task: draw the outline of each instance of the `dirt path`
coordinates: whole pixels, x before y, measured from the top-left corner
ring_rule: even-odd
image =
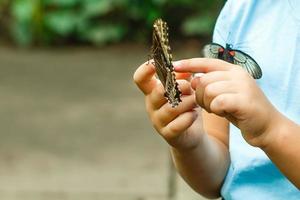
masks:
[[[5,48],[0,48],[0,136],[0,199],[15,200],[40,199],[81,200],[85,199],[118,200],[163,200],[167,197],[168,161],[167,147],[161,139],[155,135],[144,111],[142,95],[136,89],[131,79],[134,69],[147,58],[148,50],[143,47],[134,47],[125,45],[101,49],[88,49],[84,48],[68,49],[33,50],[28,51]],[[200,199],[184,186],[179,186],[178,199]],[[198,51],[192,48],[178,53],[181,57],[196,56]]]

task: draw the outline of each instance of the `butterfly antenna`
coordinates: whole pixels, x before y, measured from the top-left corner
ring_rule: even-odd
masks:
[[[224,42],[226,42],[226,40],[222,33],[219,29],[216,29],[216,31],[223,41]]]

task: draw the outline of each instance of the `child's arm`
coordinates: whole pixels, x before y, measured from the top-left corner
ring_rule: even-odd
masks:
[[[196,103],[194,93],[189,82],[185,80],[179,80],[179,87],[182,92],[182,101],[177,108],[172,108],[164,96],[164,90],[162,84],[154,77],[155,71],[154,66],[150,64],[142,64],[136,71],[134,75],[134,80],[145,96],[146,108],[153,125],[160,135],[170,144],[174,160],[179,171],[183,177],[195,190],[203,195],[210,197],[216,197],[220,196],[220,189],[229,165],[228,140],[228,121],[214,115],[203,114],[204,117],[202,121],[202,112]],[[205,134],[202,124],[204,120],[206,130],[210,135]],[[213,129],[212,126],[214,123],[218,124]],[[207,120],[211,123],[206,124]]]
[[[194,190],[203,195],[210,198],[215,198],[220,196],[220,190],[230,162],[229,158],[228,135],[229,130],[228,127],[228,121],[225,119],[212,114],[207,113],[205,110],[202,110],[202,119],[205,132],[210,134],[203,134],[201,141],[197,147],[193,149],[185,151],[186,150],[177,150],[176,148],[172,148],[172,153],[177,170],[185,180]],[[194,131],[199,131],[202,129],[197,129]],[[186,131],[192,131],[191,129]]]
[[[240,67],[217,59],[196,58],[187,60],[180,61],[174,64],[177,71],[182,72],[200,72],[205,73],[201,78],[197,78],[192,81],[192,85],[196,92],[197,103],[206,110],[213,113],[226,118],[240,129],[244,138],[250,145],[261,148],[296,187],[300,188],[300,158],[299,154],[300,150],[300,126],[291,121],[276,110],[247,72]]]

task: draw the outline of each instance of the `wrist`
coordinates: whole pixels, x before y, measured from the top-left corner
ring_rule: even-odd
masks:
[[[280,138],[284,137],[284,135],[286,132],[287,127],[289,126],[290,120],[288,119],[279,112],[276,109],[276,113],[273,115],[269,115],[272,116],[269,124],[268,125],[260,135],[257,139],[256,143],[258,144],[256,146],[260,148],[265,151],[266,150],[271,148],[276,144],[283,140]]]
[[[264,145],[260,147],[262,150],[268,154],[272,154],[273,152],[277,152],[279,148],[288,147],[286,146],[290,145],[293,140],[293,135],[299,131],[299,126],[295,123],[286,117],[282,115],[281,116],[280,121],[278,121],[278,123],[275,128],[271,130],[268,136],[269,137],[266,137]]]

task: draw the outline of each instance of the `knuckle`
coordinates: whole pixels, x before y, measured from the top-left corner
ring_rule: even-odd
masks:
[[[171,135],[173,135],[177,133],[179,133],[180,130],[178,126],[173,125],[169,125],[171,126],[168,126],[168,130],[165,135],[165,137],[169,138],[170,140]]]
[[[216,103],[217,105],[220,109],[224,109],[226,107],[227,103],[227,98],[224,97],[224,96],[220,96],[216,99]]]
[[[159,117],[160,116],[155,115],[157,114],[152,113],[152,115],[150,115],[151,120],[154,128],[155,128],[157,132],[161,133],[161,132],[163,128],[163,124],[162,126],[161,121]]]
[[[160,135],[164,137],[163,138],[167,139],[168,133],[166,129],[166,127],[161,127],[158,132],[159,132]]]
[[[204,91],[205,95],[207,98],[211,98],[215,96],[214,87],[213,85],[209,85],[207,86],[206,86]]]
[[[208,83],[208,82],[205,75],[203,76],[199,79],[199,84],[200,86],[205,87]]]
[[[169,127],[162,127],[159,131],[159,133],[165,140],[169,142],[170,141],[173,139],[173,135],[174,135],[172,131]]]

